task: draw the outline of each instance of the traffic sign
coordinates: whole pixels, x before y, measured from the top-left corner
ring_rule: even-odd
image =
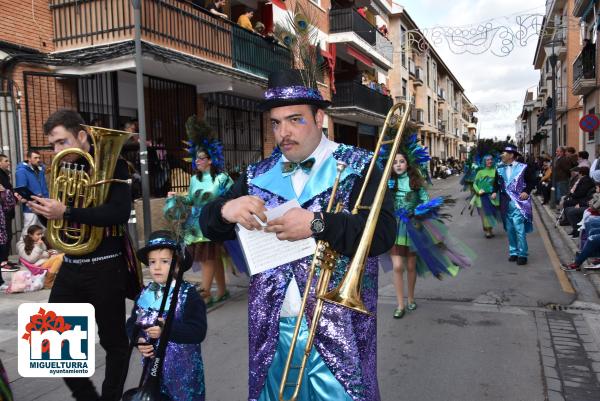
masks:
[[[600,125],[600,119],[594,114],[587,114],[581,118],[579,125],[582,130],[588,132],[594,132]]]

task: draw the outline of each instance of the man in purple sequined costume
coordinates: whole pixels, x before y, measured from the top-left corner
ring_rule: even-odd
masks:
[[[270,111],[271,124],[278,147],[270,157],[249,167],[226,195],[205,206],[200,217],[201,230],[212,240],[235,239],[235,222],[249,229],[261,229],[254,216],[266,222],[265,211],[293,199],[297,199],[302,207],[289,210],[284,216],[268,222],[267,230],[276,233],[280,240],[296,240],[312,237],[328,241],[332,248],[342,255],[334,271],[330,289],[338,284],[357,245],[365,225],[368,210],[361,210],[356,216],[349,213],[358,195],[372,154],[364,150],[330,141],[322,133],[324,110],[330,103],[323,100],[318,90],[306,86],[298,70],[284,70],[271,75],[262,108]],[[325,304],[316,334],[314,346],[303,380],[299,400],[332,401],[376,401],[380,399],[376,373],[377,260],[376,256],[390,249],[394,242],[396,227],[391,198],[388,193],[382,206],[363,280],[363,300],[371,316],[331,304]],[[291,334],[299,312],[302,292],[305,288],[311,257],[307,257],[252,276],[249,291],[249,401],[277,401],[282,366],[287,356]],[[330,197],[338,160],[348,165],[342,176],[336,200],[343,205],[342,213],[322,213]],[[311,289],[296,351],[305,344],[307,327],[311,322],[315,303],[314,290],[316,279],[310,284]],[[382,174],[377,168],[373,178],[367,186],[363,203],[370,204]]]
[[[501,156],[504,164],[497,169],[497,185],[500,189],[500,208],[504,226],[509,240],[509,261],[522,265],[527,264],[528,248],[526,236],[533,228],[532,224],[533,220],[531,199],[529,194],[535,185],[535,179],[532,175],[533,171],[526,164],[518,162],[516,158],[519,154],[515,146],[507,145]]]

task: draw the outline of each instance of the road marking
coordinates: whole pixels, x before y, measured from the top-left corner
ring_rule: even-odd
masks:
[[[574,289],[565,272],[560,268],[559,259],[551,243],[545,228],[542,225],[537,214],[534,213],[533,217],[535,225],[542,239],[545,249],[549,256],[549,259],[563,291],[563,292],[571,294],[575,294],[575,289]]]

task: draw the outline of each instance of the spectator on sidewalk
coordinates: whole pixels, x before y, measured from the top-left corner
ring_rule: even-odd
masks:
[[[239,26],[252,32],[254,32],[253,26],[251,20],[252,19],[254,14],[254,10],[248,8],[245,12],[238,17],[237,23]]]
[[[555,168],[553,172],[555,175],[556,182],[556,186],[555,201],[558,203],[562,197],[567,194],[569,184],[570,172],[573,167],[577,164],[570,158],[565,154],[565,147],[559,146],[556,150],[556,155]]]
[[[12,222],[15,216],[15,208],[13,203],[13,207],[7,207],[7,209],[4,213],[4,218],[6,237],[6,243],[0,247],[0,262],[7,261],[11,251],[12,235]],[[4,190],[7,191],[5,195],[11,197],[14,202],[13,187],[11,182],[10,165],[10,161],[7,155],[0,154],[0,191]]]
[[[591,164],[589,160],[589,154],[586,150],[578,152],[578,166],[581,167],[586,167],[589,169],[591,168]]]
[[[552,167],[551,160],[544,160],[542,167],[542,176],[539,183],[538,188],[538,193],[541,194],[543,200],[542,204],[546,204],[549,202],[551,194],[551,189]]]
[[[41,160],[41,155],[34,150],[28,150],[26,155],[27,159],[16,168],[16,183],[15,187],[26,187],[34,194],[43,198],[48,198],[49,196],[45,175],[45,168]],[[25,235],[28,227],[34,224],[44,227],[37,215],[25,204],[22,205],[24,217],[23,222],[22,235]]]

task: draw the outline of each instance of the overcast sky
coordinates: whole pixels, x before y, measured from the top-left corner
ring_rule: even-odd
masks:
[[[539,79],[539,71],[534,70],[533,61],[538,35],[530,37],[526,46],[515,45],[514,49],[505,57],[494,56],[490,51],[477,55],[467,54],[457,54],[457,48],[451,49],[447,42],[434,46],[465,90],[467,97],[479,107],[479,129],[482,137],[497,137],[502,140],[507,135],[515,136],[515,120],[521,110],[526,89],[537,86]],[[450,27],[476,26],[492,18],[493,26],[508,25],[516,29],[515,16],[529,14],[545,14],[545,0],[456,0],[452,1],[430,0],[393,0],[404,6],[408,13],[421,29],[439,26]],[[498,49],[498,40],[491,47]]]

